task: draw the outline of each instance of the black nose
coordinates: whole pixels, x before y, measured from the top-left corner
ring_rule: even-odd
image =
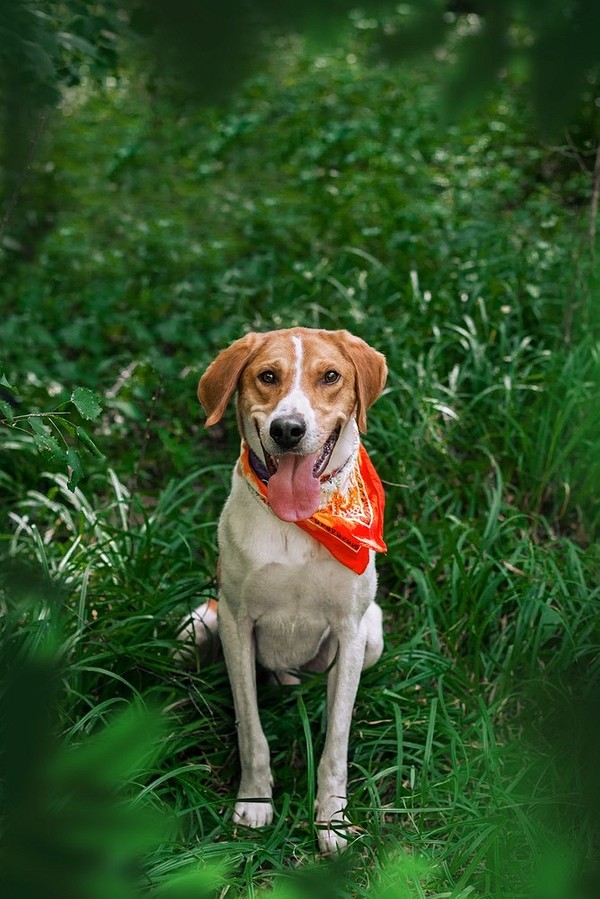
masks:
[[[270,427],[270,436],[278,445],[282,450],[287,451],[294,449],[298,444],[306,432],[306,425],[304,419],[300,416],[291,416],[274,419]]]

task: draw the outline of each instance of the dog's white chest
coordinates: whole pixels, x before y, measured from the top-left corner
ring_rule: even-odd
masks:
[[[221,553],[221,585],[223,597],[236,616],[245,615],[253,624],[258,657],[262,664],[271,669],[300,667],[315,657],[324,638],[344,620],[357,620],[369,604],[375,589],[374,564],[370,565],[364,575],[358,576],[337,562],[323,546],[293,524],[282,522],[256,497],[238,475],[234,475],[232,491],[223,511],[219,527],[219,541]]]

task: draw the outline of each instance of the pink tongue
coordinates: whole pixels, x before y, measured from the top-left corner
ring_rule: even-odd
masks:
[[[309,518],[317,511],[320,500],[320,481],[313,477],[312,473],[317,454],[302,456],[287,454],[278,457],[278,469],[268,480],[268,501],[272,509],[280,519],[293,522]]]

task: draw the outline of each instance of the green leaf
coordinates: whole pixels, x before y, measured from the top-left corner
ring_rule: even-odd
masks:
[[[97,51],[93,44],[79,35],[67,32],[59,32],[57,36],[60,44],[67,50],[78,51],[84,55],[89,56],[93,58],[97,58]]]
[[[12,386],[9,382],[4,374],[3,373],[0,377],[0,385],[7,388],[12,391],[14,392],[14,388]]]
[[[49,453],[55,460],[62,461],[66,460],[66,453],[52,432],[50,428],[44,421],[42,416],[33,414],[26,417],[24,421],[29,427],[33,435],[36,446],[39,452]]]
[[[10,404],[4,400],[0,399],[0,410],[4,416],[5,420],[10,423],[14,420],[14,414],[12,408]]]
[[[71,397],[71,400],[83,418],[87,420],[94,420],[100,415],[102,408],[99,401],[99,397],[92,391],[86,388],[79,387],[74,390]]]
[[[73,437],[78,436],[78,431],[81,430],[80,428],[66,418],[61,418],[61,428],[65,430],[69,435]]]
[[[89,449],[99,458],[105,458],[103,453],[99,449],[90,437],[86,431],[82,427],[78,426],[76,430],[76,435],[86,446]]]
[[[65,460],[65,454],[58,441],[55,437],[50,434],[34,431],[33,434],[36,446],[38,451],[50,454],[54,459],[61,461]]]
[[[26,421],[34,434],[35,435],[45,436],[50,434],[50,429],[44,423],[41,416],[36,414],[27,415]]]
[[[222,884],[226,874],[225,866],[214,863],[202,869],[190,870],[173,874],[155,891],[156,899],[188,899],[192,896],[200,898],[210,896]]]
[[[68,484],[69,489],[73,490],[76,488],[84,474],[84,471],[82,461],[78,451],[73,447],[69,447],[66,454],[67,460],[70,470],[70,476]]]

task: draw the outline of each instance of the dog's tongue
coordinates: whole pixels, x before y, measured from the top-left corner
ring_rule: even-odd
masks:
[[[268,483],[268,499],[270,507],[280,519],[293,522],[309,518],[317,511],[320,500],[320,483],[318,479],[314,478],[312,473],[316,458],[316,454],[305,456],[286,454],[278,457],[278,467],[276,472],[270,476]]]

